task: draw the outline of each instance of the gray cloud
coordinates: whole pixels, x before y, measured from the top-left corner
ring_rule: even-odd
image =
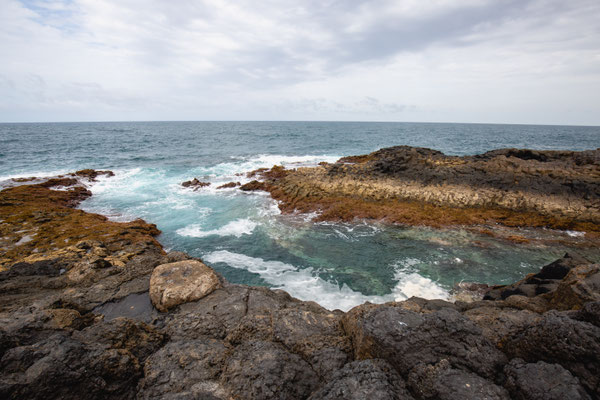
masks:
[[[425,2],[416,0],[276,1],[225,0],[221,2],[185,0],[179,2],[118,0],[46,0],[30,1],[4,0],[0,12],[0,50],[7,61],[0,66],[0,97],[12,100],[0,102],[0,120],[8,120],[36,108],[54,111],[59,119],[68,119],[70,110],[90,107],[89,118],[112,119],[119,117],[115,110],[124,108],[140,118],[214,119],[213,115],[234,120],[242,109],[245,119],[269,119],[270,112],[285,120],[285,112],[296,119],[303,111],[307,118],[345,119],[359,117],[368,119],[455,120],[502,122],[557,122],[553,119],[539,120],[545,109],[557,110],[569,103],[569,110],[580,109],[563,123],[600,123],[600,25],[600,4],[595,0],[558,1],[554,0],[434,0]],[[530,110],[537,120],[523,121],[524,110]],[[513,98],[518,90],[528,95]]]

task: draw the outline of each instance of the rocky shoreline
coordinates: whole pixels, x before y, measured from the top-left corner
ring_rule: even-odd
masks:
[[[359,217],[413,225],[427,225],[437,227],[453,225],[499,224],[511,227],[539,227],[587,232],[590,237],[600,237],[600,149],[578,152],[501,149],[474,156],[448,156],[436,150],[403,146],[382,149],[367,155],[346,157],[333,164],[323,163],[316,167],[289,170],[280,166],[251,172],[248,176],[259,178],[241,186],[241,191],[266,190],[277,200],[283,212],[318,212],[317,220],[349,221]]]
[[[180,252],[166,253],[155,238],[160,233],[155,226],[140,220],[120,224],[73,207],[92,194],[82,185],[96,176],[90,171],[54,179],[21,182],[0,192],[1,267],[0,278],[0,398],[231,399],[600,399],[600,266],[571,254],[512,285],[488,288],[484,300],[470,302],[414,299],[377,305],[366,303],[347,312],[327,310],[315,303],[297,300],[280,290],[231,284],[200,261]],[[361,193],[359,197],[381,192],[369,177],[355,178],[356,169],[371,169],[380,156],[366,156],[306,170],[288,171],[278,167],[257,173],[264,177],[253,185],[269,190],[274,197],[281,197],[284,209],[301,209],[314,194],[304,194],[295,176],[353,176],[351,180],[366,181],[378,190]],[[561,226],[575,210],[589,210],[567,227],[597,233],[597,151],[581,155],[581,173],[565,171],[577,190],[591,190],[577,203],[571,189],[552,195],[569,202],[564,211],[537,207],[533,199],[524,210]],[[530,198],[535,199],[545,190],[557,191],[544,183]],[[284,201],[295,181],[297,190],[289,204]],[[555,157],[566,163],[562,152]]]

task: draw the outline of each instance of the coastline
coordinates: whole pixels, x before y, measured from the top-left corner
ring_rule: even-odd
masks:
[[[586,399],[600,395],[598,356],[600,352],[600,293],[598,264],[570,255],[508,287],[471,287],[466,290],[486,292],[486,300],[448,302],[415,298],[377,305],[366,303],[347,312],[326,310],[314,302],[300,301],[279,290],[230,283],[197,260],[181,252],[166,253],[154,237],[159,233],[155,226],[139,220],[128,223],[111,222],[105,217],[72,208],[91,194],[79,182],[95,179],[93,172],[30,184],[26,182],[0,192],[4,246],[14,246],[2,256],[6,271],[0,272],[0,360],[0,392],[6,398],[75,398],[85,396],[91,398],[278,398],[343,399],[369,392],[372,398],[447,398],[451,397],[505,399],[517,395],[527,398],[552,383],[563,397]],[[157,304],[174,288],[156,283],[155,275],[175,274],[182,269],[198,275],[190,282],[187,272],[178,277],[174,303]],[[186,289],[203,281],[212,282],[199,294]]]
[[[447,156],[436,150],[403,146],[382,149],[367,155],[345,157],[332,164],[324,163],[317,167],[288,170],[281,166],[251,172],[248,176],[259,178],[241,187],[244,191],[265,190],[278,201],[282,212],[318,212],[317,221],[350,221],[357,218],[383,220],[392,223],[433,226],[501,224],[510,227],[542,227],[561,230],[582,231],[595,238],[600,237],[600,209],[599,205],[600,149],[579,152],[500,149],[473,156]]]

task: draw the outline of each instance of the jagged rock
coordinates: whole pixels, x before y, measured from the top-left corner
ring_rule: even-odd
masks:
[[[587,322],[572,319],[567,314],[554,311],[549,311],[539,320],[530,324],[527,328],[506,340],[503,344],[503,351],[512,358],[520,358],[529,363],[535,363],[539,361],[559,364],[568,370],[579,379],[582,385],[589,391],[597,396],[600,395],[600,344],[600,328]]]
[[[542,361],[535,363],[526,363],[520,359],[513,359],[504,369],[507,380],[505,385],[509,390],[513,399],[518,400],[561,400],[565,399],[576,400],[587,400],[591,398],[580,384],[579,380],[564,368],[557,364],[549,364]]]
[[[492,304],[480,307],[476,307],[465,311],[464,315],[477,325],[482,330],[482,334],[492,343],[499,347],[505,338],[510,337],[542,318],[539,314],[528,310],[521,310],[509,308],[494,307]]]
[[[170,342],[145,361],[144,368],[144,377],[141,382],[137,398],[148,399],[161,399],[167,396],[190,396],[194,398],[224,398],[226,391],[218,382],[224,360],[226,356],[227,350],[223,343],[214,339],[204,339],[202,340],[180,341]]]
[[[374,400],[411,400],[413,398],[405,388],[405,382],[391,366],[383,360],[379,359],[370,359],[372,360],[357,361],[347,364],[329,377],[327,383],[321,388],[312,394],[309,400],[361,400],[365,399]]]
[[[575,315],[573,317],[580,320],[588,322],[600,327],[600,300],[595,302],[590,302],[584,305],[584,307]]]
[[[572,288],[570,283],[563,284],[558,292],[561,281],[575,268],[582,265],[587,265],[591,263],[584,258],[575,254],[570,254],[566,253],[562,258],[551,263],[543,267],[539,273],[529,275],[520,281],[510,285],[497,287],[487,291],[484,297],[485,300],[505,300],[514,295],[529,297],[534,297],[542,295],[544,300],[549,300],[551,304],[544,304],[545,308],[551,307],[556,308],[560,302],[561,309],[568,309],[577,305],[581,306],[584,302],[593,300],[593,292],[594,288],[580,287],[576,289]],[[590,280],[591,285],[596,285],[592,281],[597,278],[598,281],[596,289],[600,288],[600,275]],[[580,284],[583,279],[579,276],[572,280]],[[591,271],[586,273],[591,275],[595,272]]]
[[[498,386],[491,381],[485,379],[473,373],[457,369],[451,368],[447,359],[443,359],[435,365],[428,365],[420,364],[411,370],[408,379],[408,384],[413,392],[418,398],[426,400],[430,399],[443,400],[477,400],[481,399],[494,400],[509,400],[510,398],[507,391],[503,388]]]
[[[262,341],[250,341],[235,348],[233,354],[227,361],[221,380],[223,384],[231,393],[234,398],[264,400],[268,399],[291,400],[306,398],[319,386],[319,379],[308,363],[299,356],[289,352],[280,344]]]
[[[197,300],[206,296],[220,286],[220,280],[213,270],[200,261],[194,260],[187,260],[160,265],[154,269],[150,281],[150,298],[155,307],[160,310],[165,311],[180,304]]]
[[[253,180],[245,184],[240,187],[240,190],[245,191],[247,191],[266,190],[267,187],[265,183],[255,180]]]
[[[194,191],[204,187],[210,186],[212,184],[209,182],[205,182],[199,181],[196,177],[192,180],[184,182],[180,185],[187,188],[189,187],[194,189]]]
[[[386,360],[397,369],[402,376],[406,376],[416,364],[435,364],[446,358],[454,368],[472,371],[486,378],[493,378],[506,362],[505,356],[488,340],[484,338],[480,329],[454,309],[446,308],[427,314],[420,314],[405,310],[390,303],[379,306],[367,304],[351,309],[343,319],[345,329],[352,339],[355,355],[357,359],[381,358]]]
[[[58,333],[45,340],[31,345],[15,347],[5,353],[2,359],[1,368],[3,375],[0,379],[0,397],[8,399],[26,398],[31,399],[71,399],[86,398],[90,399],[121,398],[126,399],[135,397],[137,380],[141,377],[141,370],[138,360],[131,352],[123,348],[108,348],[99,344],[85,344],[66,335]]]
[[[581,309],[585,303],[596,301],[600,301],[600,264],[589,264],[587,265],[581,265],[570,270],[563,280],[559,283],[557,289],[552,293],[546,294],[552,308],[563,310],[572,309]]]
[[[220,189],[233,188],[241,185],[240,182],[230,182],[226,183],[217,187],[217,189]]]

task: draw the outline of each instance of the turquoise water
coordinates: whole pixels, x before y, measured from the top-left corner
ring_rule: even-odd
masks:
[[[557,241],[585,242],[577,233],[523,230],[516,233],[535,239],[529,245],[518,245],[463,229],[442,230],[384,225],[359,221],[353,224],[313,223],[307,215],[281,215],[274,201],[262,193],[243,193],[235,189],[215,190],[220,183],[248,180],[242,174],[258,167],[315,165],[320,161],[334,161],[342,156],[367,153],[383,147],[403,144],[434,148],[449,154],[473,154],[503,147],[582,150],[600,147],[600,127],[586,127],[460,124],[285,122],[115,122],[106,123],[0,124],[0,181],[13,177],[51,175],[83,168],[112,169],[116,174],[115,178],[104,179],[90,187],[95,195],[81,205],[83,209],[108,215],[112,219],[124,221],[140,217],[157,224],[163,232],[159,239],[166,248],[184,251],[202,258],[231,281],[282,288],[300,299],[317,301],[326,307],[346,309],[365,301],[378,302],[403,299],[412,295],[447,298],[456,282],[509,283],[559,257],[571,247]],[[193,177],[212,182],[211,187],[195,192],[181,187],[180,183]],[[600,260],[600,251],[593,249],[578,250],[596,261]]]

